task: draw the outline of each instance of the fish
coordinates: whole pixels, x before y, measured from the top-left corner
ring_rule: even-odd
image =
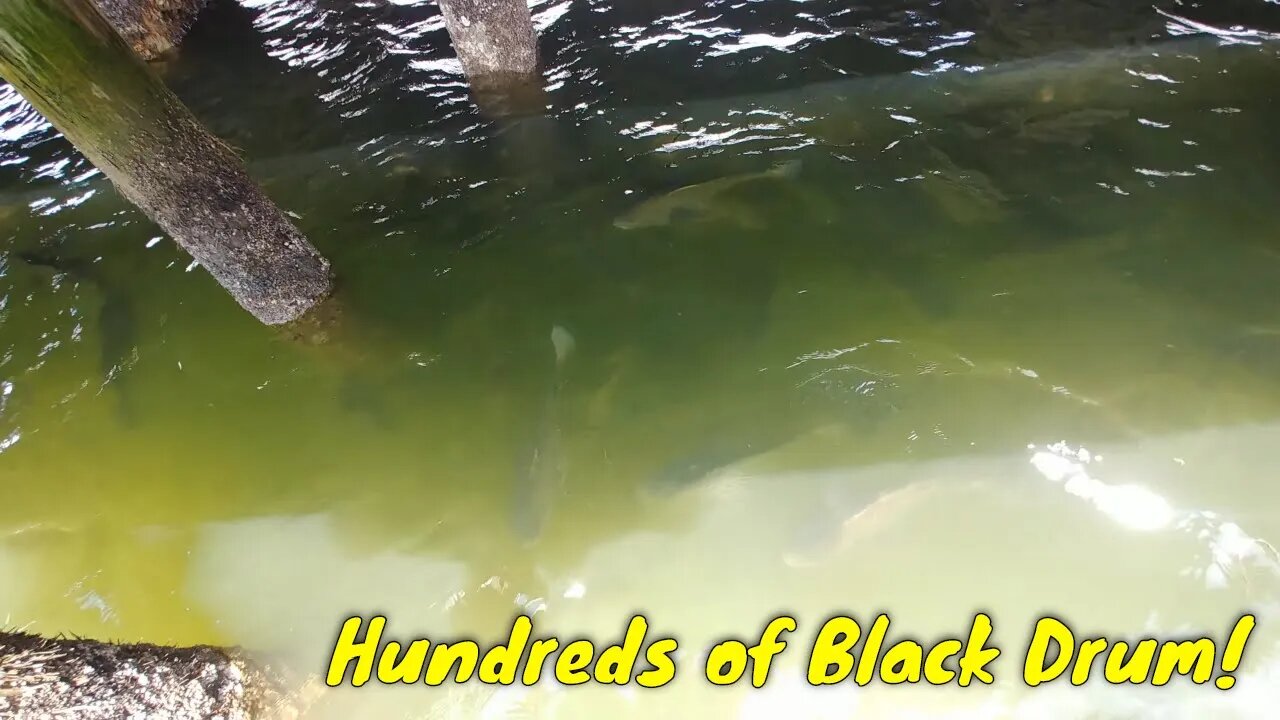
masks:
[[[137,359],[138,333],[137,313],[133,299],[120,284],[110,281],[92,262],[79,258],[63,258],[41,251],[18,252],[18,258],[30,266],[44,268],[68,275],[78,281],[92,284],[99,289],[101,300],[98,317],[99,364],[103,390],[108,384],[114,388],[116,418],[123,425],[130,426],[136,421],[136,411],[127,381],[127,371]]]
[[[642,489],[645,495],[658,498],[673,496],[699,484],[723,470],[748,459],[771,451],[794,439],[793,435],[783,432],[770,432],[772,426],[768,426],[758,433],[723,434],[709,439],[694,452],[678,456],[663,465],[654,475],[647,479]]]
[[[777,165],[766,171],[733,175],[682,187],[663,195],[644,201],[616,219],[613,226],[623,230],[662,226],[687,218],[693,219],[720,216],[751,225],[747,215],[736,214],[717,202],[719,196],[731,189],[743,184],[759,180],[794,178],[800,171],[802,161],[795,159]]]
[[[388,389],[384,383],[364,375],[353,372],[349,372],[342,377],[338,390],[338,399],[342,408],[346,412],[362,416],[380,430],[387,431],[396,427],[392,418],[388,400]]]
[[[1015,128],[1015,137],[1042,143],[1061,143],[1082,146],[1092,139],[1096,130],[1103,125],[1129,117],[1129,111],[1116,109],[1081,109],[1052,115],[1032,117],[1017,121]]]
[[[787,566],[798,568],[818,566],[831,561],[860,537],[875,533],[915,506],[941,481],[919,481],[899,487],[863,487],[855,482],[843,481],[837,473],[819,492],[820,502],[814,506],[806,517],[807,521],[795,529],[783,550],[782,559]]]
[[[544,398],[537,426],[535,441],[521,461],[513,496],[512,521],[516,534],[525,544],[531,544],[540,538],[552,512],[556,497],[563,489],[566,473],[560,417],[560,398],[564,382],[564,368],[576,347],[576,341],[572,334],[560,325],[554,325],[549,334],[554,352],[555,363],[550,385]]]
[[[931,167],[920,186],[952,221],[960,225],[971,225],[989,222],[996,222],[1003,218],[1003,206],[1009,199],[986,174],[972,168],[962,168],[940,149],[930,145],[928,149],[931,160]]]
[[[752,476],[774,472],[773,465],[779,460],[793,457],[814,458],[829,452],[832,446],[841,452],[854,436],[850,418],[833,414],[827,409],[816,412],[807,405],[806,410],[798,415],[778,408],[768,411],[741,409],[735,411],[750,422],[744,425],[727,421],[709,433],[702,433],[695,452],[684,452],[669,460],[641,483],[640,497],[659,500],[676,496],[725,476]]]

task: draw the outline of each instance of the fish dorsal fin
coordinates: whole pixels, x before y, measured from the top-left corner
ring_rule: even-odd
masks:
[[[767,172],[768,175],[783,178],[794,178],[798,175],[802,167],[802,161],[798,158],[794,158],[777,164]]]

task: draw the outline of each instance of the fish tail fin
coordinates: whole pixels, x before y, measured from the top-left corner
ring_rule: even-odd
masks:
[[[794,178],[798,176],[802,167],[802,161],[798,157],[787,161],[781,162],[775,165],[768,173],[773,176],[787,179]]]
[[[59,257],[49,249],[41,249],[17,252],[17,257],[29,266],[44,268],[59,273],[66,273],[81,277],[89,276],[87,265],[83,260],[76,258],[69,258]]]
[[[557,367],[561,366],[573,352],[576,346],[576,341],[571,333],[566,329],[559,325],[554,325],[551,331],[551,341],[553,345],[555,353]]]
[[[115,397],[115,417],[118,424],[125,428],[131,429],[138,424],[138,413],[135,400],[125,387],[121,386],[117,379]]]

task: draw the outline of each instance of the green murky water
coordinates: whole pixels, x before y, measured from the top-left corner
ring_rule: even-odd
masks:
[[[454,693],[418,688],[339,690],[325,699],[319,717],[428,717],[434,702],[553,717],[1028,717],[1264,717],[1276,699],[1274,609],[1280,594],[1280,493],[1274,480],[1280,433],[1280,239],[1275,46],[1190,42],[1029,60],[1008,70],[855,80],[783,93],[495,125],[484,143],[388,136],[367,144],[258,162],[250,168],[338,268],[346,304],[342,336],[318,349],[284,341],[256,324],[135,211],[93,181],[69,193],[11,194],[0,209],[0,373],[0,620],[35,631],[154,642],[239,644],[321,672],[340,621],[352,613],[388,613],[395,636],[498,638],[519,610],[535,611],[540,630],[613,640],[636,610],[683,645],[677,687],[655,692],[588,689]],[[1245,609],[1261,616],[1237,690],[1022,687],[1019,656],[1032,619],[1048,611],[1085,630],[1116,635],[1220,633]],[[914,638],[959,632],[977,610],[991,611],[1004,656],[993,688],[808,691],[796,666],[820,621],[839,611],[866,617],[883,609]],[[749,635],[782,610],[799,614],[801,631],[765,691],[712,690],[699,680],[702,648],[728,635]],[[682,186],[766,171],[785,161],[795,171],[685,192],[674,211],[634,209]],[[535,445],[558,461],[533,488],[529,457]],[[574,338],[557,368],[552,329]],[[653,219],[652,226],[620,228],[627,212]]]

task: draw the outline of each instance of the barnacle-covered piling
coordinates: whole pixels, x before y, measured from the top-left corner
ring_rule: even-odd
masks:
[[[115,720],[119,718],[164,718],[171,720],[291,720],[299,717],[318,695],[319,685],[313,681],[298,684],[237,650],[205,646],[179,648],[146,644],[115,644],[86,639],[51,639],[24,633],[0,632],[0,717],[29,718],[76,718],[80,720]]]

